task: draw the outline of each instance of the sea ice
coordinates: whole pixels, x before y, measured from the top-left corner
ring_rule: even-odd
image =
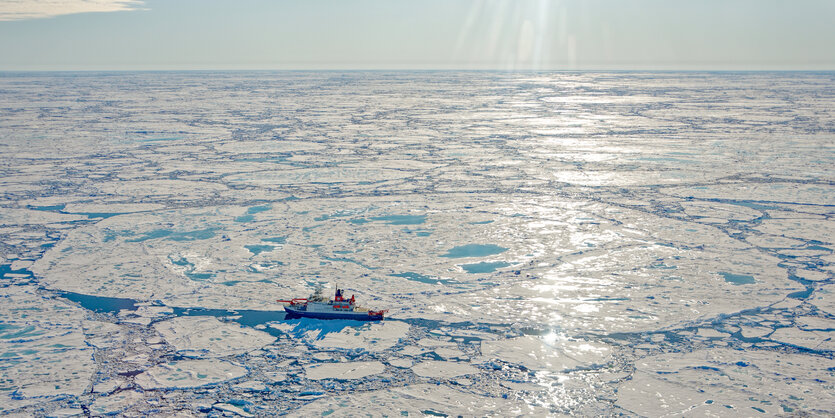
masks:
[[[89,407],[90,413],[96,416],[116,415],[133,406],[140,404],[144,400],[144,396],[142,392],[134,390],[126,390],[117,392],[109,395],[97,398]]]
[[[484,361],[500,361],[519,365],[532,370],[539,370],[560,371],[574,369],[580,367],[589,367],[603,364],[607,359],[611,349],[604,344],[581,341],[567,341],[555,340],[553,345],[546,344],[542,339],[532,336],[524,336],[505,340],[482,341],[481,350]]]
[[[479,370],[469,364],[456,362],[442,361],[423,361],[411,367],[412,371],[419,376],[428,378],[445,379],[460,376],[479,373]]]
[[[413,364],[412,360],[401,358],[393,358],[395,359],[391,359],[387,360],[388,364],[400,368],[411,368]]]
[[[819,289],[814,292],[808,302],[822,311],[830,315],[835,315],[835,284],[826,284],[818,288]]]
[[[256,73],[210,74],[9,74],[0,78],[0,148],[6,164],[0,185],[6,203],[0,210],[0,329],[1,371],[0,409],[7,414],[34,415],[78,404],[124,415],[265,414],[299,407],[298,415],[519,415],[716,414],[832,414],[830,342],[832,312],[833,225],[831,76],[817,73],[639,73]],[[337,284],[371,309],[390,309],[385,322],[285,320],[278,299],[307,296],[316,286]],[[329,362],[384,364],[390,369],[361,379],[306,379],[304,371]],[[97,297],[134,298],[137,303],[117,314],[95,305]]]
[[[136,383],[144,389],[181,388],[190,388],[214,384],[241,377],[246,374],[246,369],[226,361],[214,359],[210,360],[183,360],[157,365],[143,372],[135,377]]]
[[[786,354],[767,351],[714,349],[682,353],[662,354],[641,359],[636,363],[637,369],[631,379],[621,384],[618,390],[617,405],[632,413],[643,415],[705,414],[718,415],[734,414],[747,415],[763,413],[770,415],[782,414],[788,411],[806,411],[812,413],[835,400],[835,394],[821,392],[820,388],[832,384],[832,375],[826,370],[835,364],[830,360],[809,357],[797,354]],[[817,393],[813,398],[809,393]],[[761,391],[766,386],[768,391]]]
[[[370,323],[357,327],[346,327],[342,331],[328,333],[322,338],[317,338],[310,342],[317,347],[321,348],[347,350],[362,349],[370,352],[378,352],[386,350],[396,345],[401,339],[405,337],[410,327],[407,323],[394,320],[388,320],[378,323]]]
[[[247,391],[253,391],[257,392],[266,390],[267,388],[264,382],[256,381],[253,380],[249,381],[242,382],[231,387],[236,390]]]
[[[544,416],[549,414],[547,409],[520,401],[486,396],[457,389],[453,387],[431,384],[416,384],[409,386],[323,398],[294,411],[289,415],[302,417],[327,414],[331,411],[337,411],[348,416],[359,415],[381,416],[385,415],[420,416],[434,415],[461,416]]]
[[[365,362],[356,362],[324,363],[309,365],[305,367],[305,374],[308,379],[314,380],[329,379],[346,380],[361,379],[368,376],[384,372],[384,365],[377,361],[367,361]]]
[[[236,406],[226,403],[217,403],[213,405],[214,410],[215,409],[233,414],[236,416],[249,417],[255,416]]]
[[[768,338],[771,340],[817,351],[835,351],[835,331],[827,330],[825,331],[821,330],[807,331],[792,327],[786,327],[775,330]]]
[[[96,367],[93,356],[95,350],[86,343],[81,327],[84,316],[84,311],[61,300],[43,295],[35,288],[29,285],[4,287],[0,296],[0,312],[3,316],[0,325],[0,385],[0,412],[40,402],[52,397],[82,395],[88,386]]]
[[[213,317],[183,316],[160,322],[155,323],[153,327],[161,334],[166,341],[182,354],[192,357],[220,357],[245,353],[258,349],[274,341],[276,338],[267,333],[249,328],[243,327],[239,324],[222,322]]]

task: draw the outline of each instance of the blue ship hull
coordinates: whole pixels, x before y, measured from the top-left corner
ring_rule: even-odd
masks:
[[[288,306],[284,307],[288,317],[305,317],[319,319],[343,319],[367,321],[375,321],[383,319],[383,315],[370,315],[366,312],[351,312],[347,311],[339,312],[338,311],[332,312],[309,312],[305,310],[298,310]]]

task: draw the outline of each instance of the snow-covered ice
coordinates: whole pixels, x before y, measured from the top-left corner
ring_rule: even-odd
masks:
[[[153,327],[164,339],[183,355],[191,357],[221,357],[249,352],[265,346],[275,339],[267,333],[244,327],[234,323],[224,323],[213,317],[186,316],[155,323]]]
[[[182,360],[175,362],[157,365],[136,376],[136,381],[138,385],[145,389],[174,388],[189,388],[215,384],[246,375],[246,369],[242,367],[223,360]]]
[[[365,362],[354,362],[326,363],[310,365],[305,368],[305,374],[307,378],[313,380],[330,379],[344,380],[361,379],[368,376],[381,373],[384,369],[384,365],[378,361],[369,361]]]

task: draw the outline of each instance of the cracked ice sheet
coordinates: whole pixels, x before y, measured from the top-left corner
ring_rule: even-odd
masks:
[[[330,411],[339,411],[340,414],[349,416],[370,414],[372,416],[396,415],[423,416],[430,413],[452,416],[543,416],[548,415],[548,410],[521,401],[484,396],[449,386],[439,386],[432,384],[416,384],[410,386],[325,398],[310,403],[293,412],[289,416],[320,416]]]
[[[760,226],[755,229],[765,233],[810,241],[815,240],[823,243],[832,249],[835,244],[835,221],[829,221],[816,217],[812,218],[811,215],[808,219],[772,219],[764,220]],[[835,194],[834,190],[832,194]]]
[[[828,330],[804,330],[793,327],[780,328],[773,332],[767,339],[815,351],[835,351],[835,331],[831,331],[833,324],[829,324]]]
[[[835,205],[833,186],[821,185],[790,184],[748,183],[736,183],[734,184],[726,184],[712,185],[696,188],[671,188],[664,190],[668,193],[684,197],[694,197],[712,199],[727,199],[731,196],[734,200],[747,201],[772,202],[823,205]]]
[[[777,266],[779,260],[752,249],[712,227],[601,204],[526,202],[485,202],[477,213],[492,213],[493,223],[476,225],[459,221],[462,209],[430,196],[407,205],[380,199],[358,201],[325,199],[268,205],[252,214],[233,206],[117,216],[73,231],[31,268],[53,286],[80,293],[162,300],[169,306],[252,309],[281,309],[274,301],[278,297],[305,296],[319,279],[301,281],[296,278],[352,277],[350,288],[364,305],[374,296],[372,308],[391,307],[391,316],[416,317],[448,321],[511,322],[504,300],[524,296],[523,306],[532,304],[530,319],[542,323],[553,323],[563,318],[578,329],[625,330],[677,322],[682,315],[698,318],[733,312],[741,308],[767,305],[802,287],[786,279],[786,272]],[[469,274],[460,266],[479,262],[521,263],[534,279],[510,276],[502,269],[492,274]],[[450,248],[477,243],[497,245],[508,250],[497,255],[454,259],[442,257]],[[755,277],[755,283],[738,285],[723,280],[721,272]],[[419,216],[413,225],[398,225],[384,219],[391,215]],[[472,291],[472,302],[500,298],[498,303],[469,304],[456,295],[462,291]],[[412,309],[396,312],[404,296],[414,300]],[[421,283],[393,275],[416,274],[428,278]],[[421,203],[431,209],[418,212],[407,209]],[[88,278],[84,282],[73,279],[81,272]],[[732,261],[724,256],[729,252],[736,254]],[[424,236],[412,231],[429,231]],[[492,286],[494,279],[504,284]],[[429,298],[416,298],[419,292]]]
[[[768,351],[740,351],[720,348],[709,350],[701,350],[688,353],[675,353],[652,356],[638,360],[636,364],[637,369],[631,380],[621,383],[617,393],[617,405],[633,413],[641,415],[728,415],[748,415],[764,413],[770,416],[793,412],[821,413],[820,408],[835,403],[835,396],[831,390],[825,390],[834,383],[831,367],[835,366],[835,361],[821,357],[779,353]]]
[[[274,341],[274,337],[264,332],[244,327],[235,323],[224,323],[213,317],[189,316],[184,316],[156,323],[152,326],[170,344],[181,354],[190,357],[222,357],[241,354],[258,349]]]
[[[531,235],[518,232],[529,230],[547,238],[540,238],[528,247],[533,251],[558,255],[557,262],[537,263],[549,259],[535,254],[523,269],[537,278],[529,279],[504,276],[501,285],[469,293],[468,299],[439,295],[430,299],[419,316],[440,319],[451,315],[474,318],[489,322],[515,322],[520,311],[535,322],[557,324],[565,329],[604,332],[647,330],[681,323],[682,319],[694,320],[770,304],[783,299],[788,293],[803,289],[797,283],[789,281],[777,258],[749,248],[712,227],[676,220],[666,219],[620,208],[613,210],[604,206],[594,205],[581,208],[586,211],[553,210],[549,213],[538,207],[530,219],[513,218],[494,222],[489,225],[508,234],[519,234],[518,242],[531,242]],[[726,281],[721,272],[750,275],[756,278],[754,283],[739,285]],[[603,219],[614,216],[622,224],[614,226]],[[575,221],[582,218],[593,219],[595,223]],[[732,261],[725,257],[729,252],[736,254]],[[514,211],[533,209],[518,205]],[[655,225],[652,230],[644,229],[647,224]],[[700,251],[690,250],[694,246],[700,246]]]
[[[687,199],[690,187],[618,187],[637,184],[710,182],[696,199],[775,199],[788,211],[833,195],[827,185],[819,192],[790,181],[788,174],[803,181],[832,178],[831,113],[825,112],[832,84],[826,75],[572,74],[526,76],[457,74],[354,76],[272,74],[195,76],[182,74],[97,77],[4,77],[2,152],[11,162],[0,188],[12,197],[85,192],[91,203],[144,201],[171,207],[228,205],[214,221],[217,239],[176,242],[157,237],[145,241],[148,254],[135,247],[115,251],[120,258],[82,247],[108,246],[111,241],[74,239],[80,250],[68,249],[64,262],[107,260],[83,272],[94,278],[88,286],[42,272],[45,281],[93,295],[159,297],[172,306],[268,309],[277,292],[281,297],[306,296],[314,282],[346,279],[362,304],[393,309],[392,315],[422,317],[458,324],[520,321],[547,328],[566,324],[569,335],[594,330],[651,330],[656,316],[660,327],[686,326],[692,319],[721,320],[729,306],[702,306],[715,284],[718,298],[753,290],[748,306],[763,306],[776,298],[763,288],[772,280],[784,295],[801,287],[778,283],[773,256],[757,259],[751,246],[714,245],[718,233],[697,224],[708,221],[729,231],[725,217],[738,218],[741,238],[757,224],[743,213],[694,212]],[[364,206],[369,212],[352,214],[353,221],[394,214],[428,215],[422,232],[371,220],[361,227],[336,218],[318,221],[314,218]],[[509,249],[491,258],[438,259],[453,246],[492,243]],[[185,215],[166,212],[138,233],[173,228],[178,232],[194,231]],[[642,206],[649,212],[620,227],[623,217],[611,211],[593,210],[594,202]],[[733,287],[716,275],[723,258],[736,270],[724,272],[755,277],[756,283]],[[273,200],[273,213],[256,213],[251,223],[237,223],[253,199]],[[260,230],[288,241],[256,255],[242,247],[261,244]],[[468,274],[461,265],[484,261],[514,264],[491,273]],[[553,173],[563,171],[583,182],[616,186],[585,188],[557,183]],[[301,179],[335,177],[341,169],[352,183],[288,183]],[[243,179],[288,168],[293,173],[228,184],[223,173]],[[527,319],[496,316],[521,306],[536,314]],[[285,138],[300,143],[317,143],[310,150],[282,149]],[[388,174],[408,174],[410,178],[363,184],[362,174],[379,181]],[[832,257],[808,256],[820,270],[831,270]],[[629,300],[614,300],[608,287],[629,290]],[[812,295],[812,303],[832,308],[821,289]],[[407,271],[430,283],[389,276]],[[275,202],[291,194],[305,201],[284,205]],[[421,160],[398,173],[397,160]],[[5,242],[12,249],[27,241],[18,235]],[[254,153],[253,146],[273,147],[271,155]],[[680,217],[682,227],[670,227],[669,217]],[[638,266],[629,263],[648,244]],[[275,156],[282,162],[245,162]],[[60,225],[64,228],[89,228],[86,223]],[[575,271],[559,270],[565,258]],[[153,189],[173,185],[175,194]],[[768,232],[781,237],[783,224]],[[105,196],[100,190],[117,191],[123,195]],[[801,223],[821,222],[807,215]],[[684,263],[672,262],[689,251]],[[366,166],[370,172],[344,170]],[[614,245],[625,237],[626,249]],[[742,263],[732,264],[739,250]]]
[[[830,315],[835,315],[835,285],[831,284],[822,285],[816,292],[814,292],[809,302],[814,306]]]

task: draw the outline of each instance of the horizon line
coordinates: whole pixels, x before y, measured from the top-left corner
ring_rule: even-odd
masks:
[[[734,73],[801,72],[818,73],[835,72],[835,66],[823,68],[760,68],[756,69],[748,68],[599,68],[592,67],[565,69],[529,69],[477,68],[161,68],[157,69],[123,68],[118,69],[110,68],[98,69],[94,68],[76,69],[0,69],[0,73],[116,73],[143,72],[147,73],[180,72],[487,72],[510,73],[583,72],[662,72],[721,73]]]

